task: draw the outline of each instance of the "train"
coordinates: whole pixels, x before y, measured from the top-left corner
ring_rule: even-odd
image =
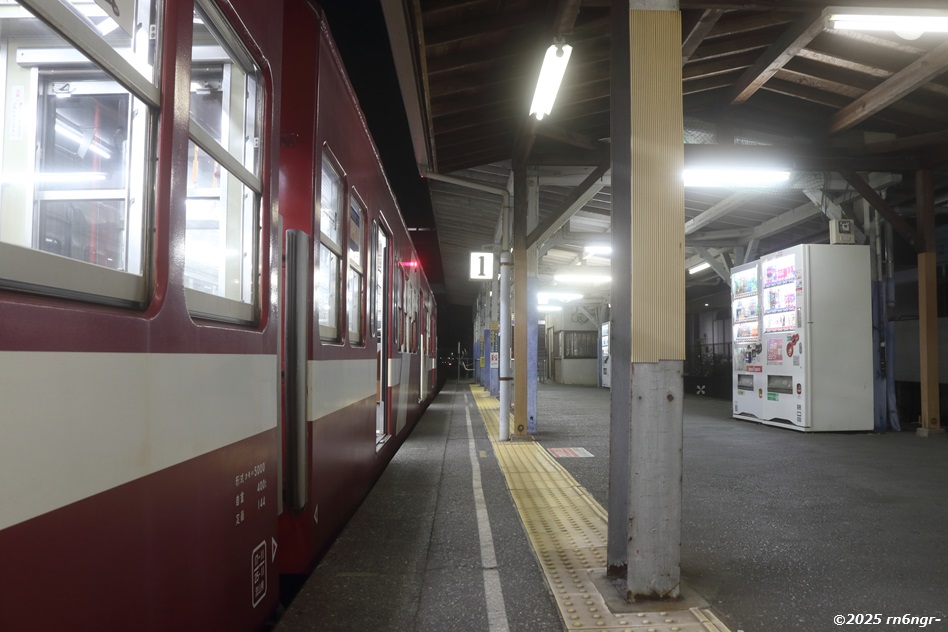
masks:
[[[0,82],[3,86],[0,204],[0,630],[259,630],[271,624],[281,602],[280,587],[311,572],[437,393],[437,305],[323,13],[307,0],[6,0],[0,3]]]

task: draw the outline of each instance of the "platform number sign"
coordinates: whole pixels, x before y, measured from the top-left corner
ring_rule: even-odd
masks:
[[[470,278],[474,280],[489,280],[493,277],[494,259],[494,254],[490,252],[472,252],[471,257]]]

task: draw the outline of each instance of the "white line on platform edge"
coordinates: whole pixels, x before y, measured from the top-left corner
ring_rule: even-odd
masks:
[[[466,422],[469,441],[469,452],[472,468],[472,480],[482,561],[489,630],[493,632],[508,632],[508,625],[504,601],[487,508],[482,486],[480,470],[475,443],[469,406],[465,405]]]

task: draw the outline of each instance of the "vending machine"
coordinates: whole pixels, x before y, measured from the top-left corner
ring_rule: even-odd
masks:
[[[746,418],[754,414],[764,423],[805,431],[868,431],[873,429],[873,387],[870,261],[868,246],[842,245],[801,245],[766,256],[758,262],[758,304],[760,347],[752,362],[739,365],[735,356],[735,383],[741,379],[740,375],[759,371],[760,380],[755,382],[761,409],[744,414],[735,394],[735,417]],[[735,294],[735,328],[738,299]]]
[[[732,365],[734,373],[732,384],[734,416],[741,419],[759,420],[761,416],[764,381],[762,371],[760,325],[760,301],[758,261],[732,268],[731,280],[732,288],[732,346],[733,356]]]

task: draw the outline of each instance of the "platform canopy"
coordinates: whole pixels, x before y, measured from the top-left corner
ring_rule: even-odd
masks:
[[[943,0],[840,0],[832,4],[810,0],[711,1],[681,0],[685,164],[717,159],[717,152],[725,148],[736,162],[782,161],[792,172],[787,183],[778,187],[687,187],[686,196],[687,269],[706,261],[710,267],[687,278],[692,290],[722,282],[731,266],[792,244],[827,242],[829,220],[851,214],[849,202],[879,190],[885,198],[883,216],[892,223],[898,237],[914,246],[911,215],[915,212],[914,171],[933,169],[936,206],[948,194],[948,77],[948,33],[846,30],[834,19],[839,14],[933,11],[931,25],[946,9]],[[419,168],[423,173],[448,175],[500,189],[508,187],[511,161],[520,151],[540,181],[540,225],[553,228],[539,236],[541,284],[564,265],[608,265],[608,260],[587,255],[583,246],[609,241],[610,213],[610,0],[382,0]],[[473,304],[479,287],[467,281],[470,253],[494,241],[500,205],[497,194],[431,178],[430,187],[450,303]],[[572,46],[572,55],[552,113],[537,124],[529,123],[528,111],[544,53],[557,36]]]

